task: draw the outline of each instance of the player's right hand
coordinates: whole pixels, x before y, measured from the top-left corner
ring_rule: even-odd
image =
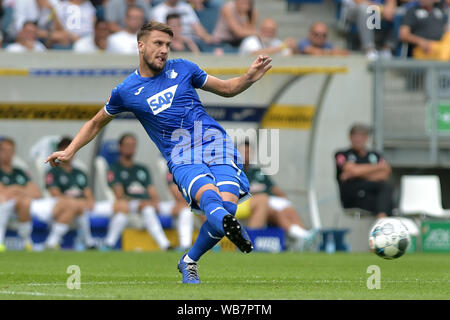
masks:
[[[46,159],[45,163],[50,163],[51,166],[54,167],[58,166],[60,162],[66,162],[71,160],[72,156],[68,155],[65,151],[59,151],[55,152]]]

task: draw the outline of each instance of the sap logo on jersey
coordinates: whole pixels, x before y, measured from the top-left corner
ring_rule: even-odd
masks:
[[[177,89],[178,85],[174,85],[158,93],[147,99],[147,101],[150,107],[154,114],[155,115],[169,108],[170,108],[171,105]]]

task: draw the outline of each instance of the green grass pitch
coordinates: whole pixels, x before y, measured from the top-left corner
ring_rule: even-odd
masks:
[[[283,253],[279,254],[253,253],[246,255],[236,252],[211,252],[204,256],[198,266],[202,285],[185,285],[181,283],[181,276],[175,267],[181,254],[176,252],[108,252],[17,252],[8,251],[0,254],[0,299],[191,299],[450,299],[450,254],[408,254],[396,260],[388,261],[369,253],[338,253],[330,255],[325,253]],[[80,266],[81,276],[81,289],[69,290],[65,284],[69,275],[66,268],[71,265]],[[367,268],[371,265],[378,265],[381,271],[381,288],[369,290],[367,286],[368,273]]]

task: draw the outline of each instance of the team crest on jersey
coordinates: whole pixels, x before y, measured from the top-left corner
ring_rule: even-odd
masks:
[[[178,85],[174,85],[158,93],[147,99],[149,106],[154,114],[155,115],[169,108],[170,108],[171,105],[177,89]]]
[[[177,71],[176,73],[174,69],[170,69],[172,70],[166,71],[167,78],[168,77],[170,79],[175,79],[178,75]]]

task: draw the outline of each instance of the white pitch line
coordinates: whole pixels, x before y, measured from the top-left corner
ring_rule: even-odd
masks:
[[[77,295],[71,294],[51,293],[38,292],[20,291],[12,291],[2,290],[1,289],[0,294],[13,295],[19,295],[40,296],[49,296],[58,297],[79,298],[97,298],[110,299],[114,299],[114,297],[112,296],[107,296],[87,295]]]
[[[106,281],[102,282],[81,282],[80,285],[140,285],[146,285],[161,284],[165,284],[168,282],[164,281],[121,281],[117,282],[109,281]],[[28,286],[66,286],[66,283],[59,282],[55,282],[53,283],[33,283],[25,284]]]
[[[246,280],[245,283],[255,284],[274,283],[306,283],[325,284],[348,283],[365,283],[367,280],[362,278],[358,280],[303,280],[299,279],[293,280]],[[81,285],[90,285],[94,286],[111,285],[152,285],[174,283],[169,281],[120,281],[116,282],[112,281],[101,281],[97,282],[81,282]],[[383,280],[384,283],[421,283],[425,284],[430,283],[450,283],[450,280],[430,280],[410,279],[404,280]],[[55,282],[51,283],[34,283],[24,284],[27,286],[66,286],[65,282]],[[202,283],[223,283],[223,281],[210,281],[207,280]],[[237,282],[242,280],[236,279]],[[177,284],[181,281],[176,281]]]

